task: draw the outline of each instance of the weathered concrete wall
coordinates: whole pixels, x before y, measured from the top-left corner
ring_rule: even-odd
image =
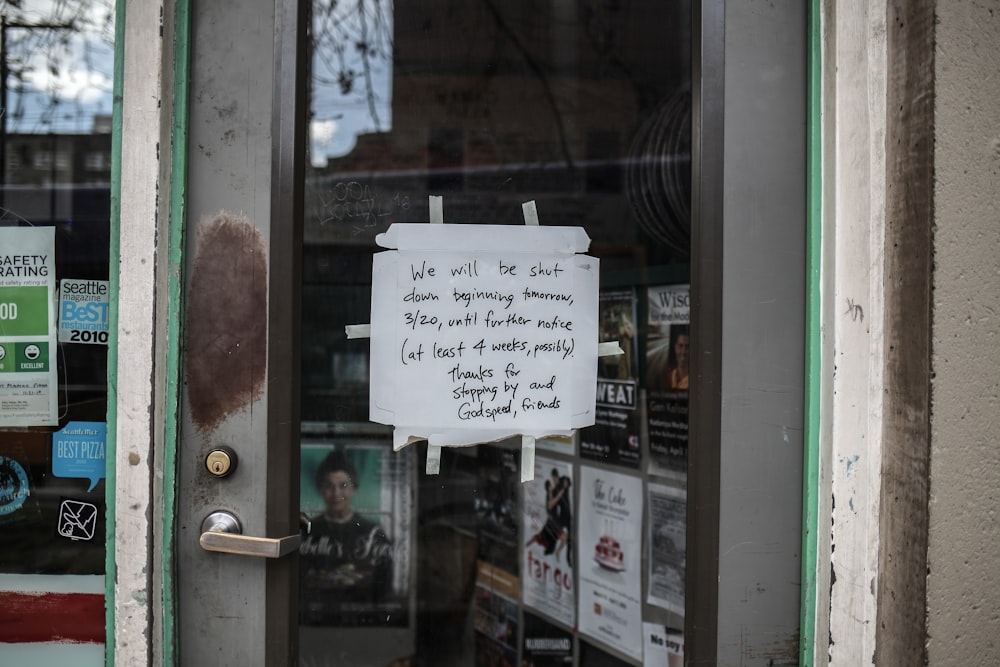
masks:
[[[1000,663],[1000,561],[996,549],[1000,539],[997,511],[1000,506],[1000,66],[1000,1],[981,0],[966,2],[937,2],[935,188],[936,227],[934,285],[930,514],[928,595],[928,657],[931,665],[983,665]]]

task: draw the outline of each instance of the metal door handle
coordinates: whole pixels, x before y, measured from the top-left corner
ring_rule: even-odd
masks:
[[[201,528],[200,545],[204,550],[232,554],[272,558],[280,558],[298,549],[301,542],[301,535],[297,534],[279,538],[267,538],[242,535],[242,527],[238,518],[228,511],[218,510],[206,516]]]

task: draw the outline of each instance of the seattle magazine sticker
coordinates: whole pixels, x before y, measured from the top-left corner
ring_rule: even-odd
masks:
[[[0,228],[0,427],[54,425],[58,423],[57,365],[54,357],[56,349],[55,286],[55,257],[54,228],[49,227]]]
[[[64,279],[60,281],[58,341],[62,342],[107,345],[109,332],[109,282],[100,280]]]

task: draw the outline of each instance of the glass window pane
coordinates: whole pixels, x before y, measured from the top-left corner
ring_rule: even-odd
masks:
[[[355,665],[641,665],[643,652],[682,653],[687,428],[691,142],[691,12],[689,2],[570,0],[497,2],[364,0],[348,4],[319,0],[313,3],[309,149],[303,271],[302,510],[307,523],[301,552],[301,664],[338,660]],[[532,482],[521,483],[520,439],[443,450],[439,475],[425,475],[426,442],[392,451],[392,429],[369,420],[370,351],[367,341],[345,338],[344,327],[370,322],[374,239],[394,222],[428,222],[431,196],[442,196],[444,223],[524,225],[522,202],[535,201],[541,226],[581,226],[592,240],[588,254],[600,258],[600,339],[618,341],[625,354],[599,360],[596,423],[568,438],[540,441]],[[615,514],[608,497],[630,509]]]
[[[0,638],[13,660],[50,662],[65,658],[71,645],[74,665],[99,665],[104,663],[105,479],[110,201],[111,110],[114,6],[112,2],[26,2],[6,3],[2,11],[0,129],[0,535]]]

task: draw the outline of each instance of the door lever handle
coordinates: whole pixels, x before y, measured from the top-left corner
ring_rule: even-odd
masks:
[[[301,535],[297,534],[278,538],[267,538],[242,535],[242,526],[238,518],[228,511],[218,510],[208,515],[204,520],[201,528],[200,545],[204,550],[232,554],[271,558],[280,558],[298,549],[301,542]]]

